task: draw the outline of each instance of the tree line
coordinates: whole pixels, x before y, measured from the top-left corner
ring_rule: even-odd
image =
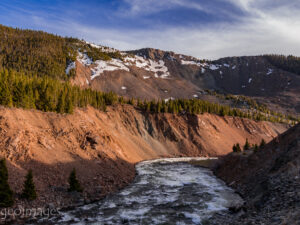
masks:
[[[75,107],[79,107],[81,108],[90,105],[97,109],[103,110],[105,111],[107,105],[111,105],[118,101],[118,96],[113,93],[104,93],[90,89],[82,89],[76,86],[72,86],[69,82],[62,82],[58,80],[45,77],[30,76],[11,70],[0,70],[0,105],[11,107],[16,107],[28,109],[36,109],[47,112],[50,111],[60,113],[72,113]]]
[[[276,55],[272,54],[274,55],[264,55],[265,58],[274,66],[283,70],[300,75],[300,57],[289,55],[290,56],[280,55]]]
[[[251,149],[252,148],[253,151],[256,152],[259,150],[263,149],[265,147],[266,143],[264,139],[262,139],[259,145],[257,144],[253,144],[252,147],[251,146],[247,138],[246,137],[246,141],[243,147],[243,150],[246,151]],[[242,152],[242,150],[239,143],[235,143],[237,144],[234,144],[232,148],[233,152],[238,152],[236,153]]]
[[[264,104],[259,103],[255,100],[249,97],[241,95],[223,94],[215,92],[217,91],[205,90],[209,95],[212,95],[218,97],[219,99],[228,100],[232,103],[229,104],[234,108],[244,108],[243,112],[247,109],[248,112],[254,116],[250,117],[253,119],[260,120],[267,120],[273,122],[290,122],[293,124],[300,122],[300,118],[295,117],[297,116],[290,115],[286,115],[282,113],[271,110]]]
[[[45,32],[39,31],[16,29],[0,25],[0,69],[2,68],[11,69],[28,74],[35,74],[41,77],[46,76],[57,79],[66,80],[75,75],[75,71],[71,69],[70,74],[66,74],[66,68],[70,63],[75,61],[79,51],[86,54],[94,60],[109,60],[112,58],[122,58],[122,57],[119,51],[111,52],[104,51],[100,48],[96,48],[82,40],[76,38],[66,37],[62,37],[57,35],[53,35]]]
[[[229,116],[245,118],[252,119],[258,121],[262,121],[279,122],[283,123],[288,121],[280,117],[267,114],[258,111],[242,110],[237,108],[233,108],[227,105],[221,105],[217,103],[214,103],[198,99],[177,99],[173,100],[167,100],[169,101],[161,100],[143,101],[137,100],[137,107],[147,112],[156,113],[162,113],[185,114],[185,113],[198,115],[197,114],[209,113],[214,114],[221,116]],[[297,118],[290,118],[293,123],[297,122]]]
[[[222,116],[232,116],[252,119],[260,121],[263,120],[274,122],[284,122],[281,118],[262,113],[258,111],[247,111],[231,107],[227,105],[222,105],[198,99],[187,99],[142,101],[138,99],[127,99],[118,96],[113,92],[105,93],[89,89],[81,89],[80,87],[71,85],[69,82],[65,82],[47,77],[39,77],[34,75],[30,76],[23,73],[5,69],[0,71],[0,104],[9,107],[15,107],[29,109],[36,109],[47,112],[68,113],[73,113],[75,107],[83,108],[89,105],[105,112],[108,105],[119,104],[131,104],[143,111],[151,113],[195,114],[210,113]]]

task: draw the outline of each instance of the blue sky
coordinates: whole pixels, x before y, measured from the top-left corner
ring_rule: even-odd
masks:
[[[82,1],[76,0],[53,0],[49,1],[43,0],[0,0],[0,23],[9,26],[41,30],[65,36],[72,36],[84,39],[88,41],[113,47],[121,50],[136,49],[144,47],[150,47],[173,51],[190,55],[200,58],[213,59],[228,56],[253,55],[269,53],[291,54],[300,56],[300,0],[294,0],[285,1],[279,0],[86,0]]]

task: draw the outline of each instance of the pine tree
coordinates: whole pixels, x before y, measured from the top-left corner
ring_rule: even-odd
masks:
[[[134,98],[131,98],[130,101],[130,105],[135,105],[135,101]]]
[[[264,139],[262,139],[259,147],[261,148],[265,148],[264,147],[266,143]]]
[[[249,150],[250,149],[250,145],[247,138],[246,137],[246,141],[245,144],[243,148],[245,150]]]
[[[10,107],[14,106],[13,105],[13,101],[11,92],[10,87],[9,88],[8,82],[4,82],[2,85],[2,89],[0,95],[0,104],[3,105]]]
[[[162,105],[160,101],[158,101],[157,106],[156,112],[159,113],[161,113],[162,109]]]
[[[71,114],[73,113],[74,109],[72,98],[70,93],[68,92],[66,99],[65,112]]]
[[[123,96],[119,97],[119,98],[118,100],[120,104],[124,104],[125,102]]]
[[[64,92],[62,92],[58,99],[58,103],[56,108],[56,112],[60,113],[64,113],[65,111],[65,97]]]
[[[23,189],[22,196],[24,198],[28,200],[35,200],[37,198],[37,194],[35,188],[35,183],[34,185],[32,170],[29,170],[26,176]]]
[[[219,115],[221,116],[225,116],[225,112],[223,107],[221,107]]]
[[[1,160],[0,161],[0,208],[5,207],[9,207],[13,205],[14,204],[13,193],[8,183],[8,173],[6,165],[6,161],[7,160],[3,159]]]
[[[151,108],[151,103],[150,102],[146,102],[146,111],[149,112],[150,112]]]
[[[76,175],[76,171],[74,167],[71,173],[70,172],[69,181],[69,187],[68,191],[71,192],[73,191],[82,192],[83,190],[78,180]]]
[[[254,146],[254,152],[257,152],[259,149],[258,145],[256,143]]]
[[[235,144],[234,144],[232,148],[233,152],[237,152],[237,148]]]
[[[143,105],[140,99],[138,97],[137,102],[137,106],[138,108],[142,108],[143,106],[141,105]]]
[[[239,143],[237,143],[236,146],[236,150],[237,152],[241,152],[241,148]]]

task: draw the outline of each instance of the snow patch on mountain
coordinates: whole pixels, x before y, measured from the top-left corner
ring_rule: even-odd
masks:
[[[77,60],[82,64],[85,66],[89,66],[93,63],[92,59],[88,57],[88,55],[84,53],[78,52],[78,55]]]
[[[95,78],[99,76],[105,71],[111,71],[122,70],[129,71],[129,68],[126,67],[121,60],[117,59],[113,59],[109,61],[107,61],[99,60],[95,61],[95,67],[91,69],[92,73],[91,79],[93,80]]]
[[[219,65],[211,64],[210,66],[209,64],[209,69],[212,70],[218,70],[219,69]]]
[[[98,60],[94,62],[93,61],[92,59],[88,57],[88,55],[84,53],[78,52],[78,55],[77,60],[82,64],[85,66],[93,66],[91,69],[92,72],[91,79],[92,80],[97,77],[101,75],[104,71],[109,71],[122,70],[129,71],[129,69],[125,66],[124,65],[122,61],[118,59],[113,59],[109,61]]]
[[[125,65],[128,66],[135,66],[143,69],[154,73],[154,77],[158,78],[162,78],[164,79],[169,77],[170,76],[170,72],[168,71],[168,67],[165,66],[165,62],[162,60],[156,61],[149,59],[145,59],[145,58],[140,56],[136,56],[132,57],[133,56],[128,56],[124,58]]]
[[[197,61],[189,60],[185,60],[181,59],[181,65],[195,65],[203,68],[204,67],[208,66],[207,65],[206,63],[202,63]],[[203,73],[206,71],[202,72]]]
[[[177,59],[171,55],[168,55],[167,58],[168,60],[173,61],[177,61]]]
[[[163,60],[155,61],[150,59],[146,59],[143,57],[135,55],[136,56],[126,56],[123,61],[119,59],[114,59],[114,58],[108,61],[98,60],[94,62],[93,63],[92,59],[87,56],[87,54],[79,52],[77,60],[85,66],[92,66],[91,70],[92,74],[91,78],[92,80],[99,76],[105,71],[114,71],[119,70],[130,71],[129,67],[131,66],[135,66],[154,73],[154,77],[159,78],[165,79],[170,77],[170,73],[165,65],[165,63]],[[146,77],[143,79],[147,79],[151,77]]]
[[[116,52],[117,52],[117,50],[113,48],[108,47],[94,44],[94,43],[87,42],[85,43],[91,46],[91,47],[99,49],[103,52],[109,53]]]
[[[181,64],[184,65],[197,65],[197,62],[193,61],[189,61],[181,60]]]
[[[268,75],[272,74],[273,73],[273,69],[270,69],[269,67],[267,74]]]
[[[76,63],[75,62],[71,62],[71,64],[70,62],[65,71],[66,74],[70,74],[69,73],[71,69],[75,69],[76,67]]]
[[[165,102],[167,102],[171,100],[175,100],[175,98],[171,97],[169,98],[164,99]]]

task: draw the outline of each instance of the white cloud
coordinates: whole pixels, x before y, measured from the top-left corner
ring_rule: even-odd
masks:
[[[159,48],[165,50],[169,50],[202,58],[214,59],[227,56],[256,55],[270,53],[300,55],[300,7],[298,1],[292,0],[287,3],[279,0],[222,0],[228,3],[229,1],[246,14],[240,18],[234,23],[218,23],[208,26],[181,27],[177,26],[163,28],[158,25],[152,29],[113,29],[104,29],[83,25],[75,21],[62,20],[56,21],[49,21],[41,16],[32,18],[28,17],[22,19],[36,23],[30,25],[52,32],[64,35],[71,35],[76,37],[83,38],[89,41],[110,46],[118,49],[125,50],[147,47]],[[194,3],[194,1],[174,0],[151,0],[147,1],[137,0],[131,0],[131,17],[134,13],[138,14],[142,12],[152,13],[167,7],[171,7],[182,4],[187,7],[186,3]],[[201,10],[201,5],[197,4]]]
[[[144,30],[120,30],[91,28],[74,24],[71,28],[74,34],[81,33],[83,37],[91,41],[108,45],[122,50],[135,49],[145,47],[151,47],[164,49],[195,56],[201,58],[206,58],[213,59],[227,56],[256,55],[270,53],[300,55],[300,18],[299,13],[289,13],[290,7],[277,13],[278,9],[267,12],[262,11],[254,12],[255,16],[244,18],[241,22],[234,24],[222,23],[224,24],[216,24],[209,27],[201,28],[175,27],[166,29]]]
[[[298,38],[300,34],[298,27],[300,27],[299,23],[292,24],[284,21],[271,20],[267,21],[262,21],[258,19],[250,21],[246,24],[241,24],[233,26],[227,24],[215,26],[203,29],[176,28],[172,28],[165,30],[130,30],[122,31],[105,29],[91,28],[77,24],[74,24],[64,31],[69,32],[73,35],[80,32],[83,38],[93,42],[108,45],[123,50],[134,49],[146,47],[151,47],[174,51],[180,53],[191,55],[201,58],[205,58],[214,59],[219,57],[247,55],[254,55],[270,53],[276,53],[300,55],[300,42]]]
[[[191,8],[196,10],[205,11],[206,9],[202,7],[200,3],[195,2],[191,0],[140,0],[123,0],[129,5],[129,14],[133,15],[142,14],[144,15],[147,14],[155,13],[170,9],[177,7]],[[120,12],[124,15],[124,9]],[[125,13],[125,15],[128,15],[128,13]]]
[[[84,33],[85,37],[93,41],[103,43],[123,50],[128,49],[133,49],[145,47],[151,47],[174,51],[191,55],[201,58],[205,58],[214,59],[219,57],[247,55],[256,55],[270,53],[300,55],[300,7],[295,7],[296,1],[292,0],[288,3],[276,0],[223,0],[233,4],[246,13],[246,17],[241,17],[237,23],[221,23],[205,27],[198,28],[180,27],[172,27],[167,29],[143,30],[127,30],[123,31],[111,30],[101,30],[94,28],[86,28]],[[155,0],[149,1],[135,0],[131,2],[136,11],[143,10],[148,7],[149,12],[171,6],[175,4],[188,6],[188,3],[194,3],[191,1],[175,0],[167,0],[163,1]],[[81,27],[79,30],[85,29]],[[141,4],[146,2],[146,5]]]

